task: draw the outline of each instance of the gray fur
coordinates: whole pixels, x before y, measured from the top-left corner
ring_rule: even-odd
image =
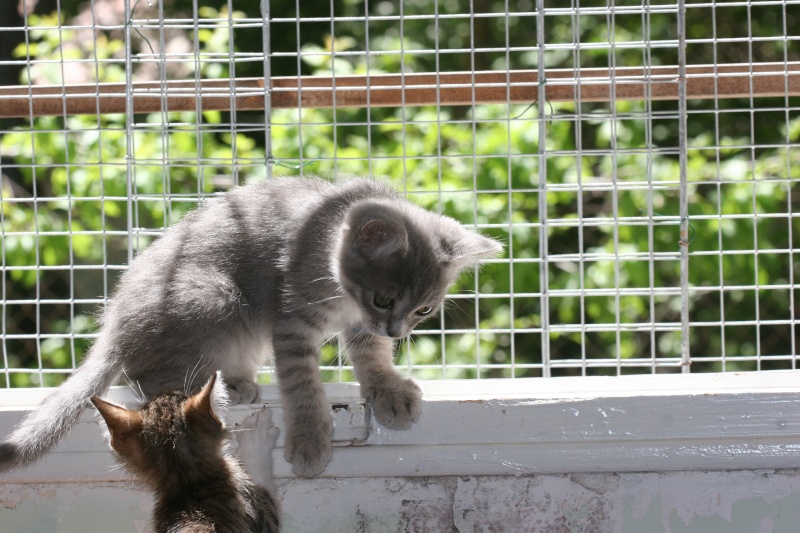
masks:
[[[439,308],[448,287],[461,270],[502,250],[498,242],[466,231],[456,221],[421,209],[378,182],[359,178],[336,185],[319,179],[285,178],[237,188],[190,213],[139,256],[124,275],[103,319],[99,336],[82,366],[0,445],[0,471],[31,463],[57,442],[72,427],[90,396],[102,394],[123,372],[150,397],[175,387],[194,393],[217,369],[225,374],[233,404],[256,401],[255,371],[273,353],[285,406],[288,442],[284,453],[298,475],[311,476],[321,472],[329,460],[331,423],[317,366],[319,345],[337,331],[343,335],[364,395],[371,400],[378,421],[390,427],[406,428],[419,418],[421,393],[413,381],[401,377],[392,367],[394,339],[407,335],[422,318],[416,311]],[[385,310],[374,305],[376,292],[392,305]]]

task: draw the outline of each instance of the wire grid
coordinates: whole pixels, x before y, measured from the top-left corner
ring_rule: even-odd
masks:
[[[415,201],[506,242],[506,253],[460,278],[438,318],[422,324],[398,350],[398,364],[417,378],[506,377],[783,369],[796,367],[798,354],[794,275],[800,118],[793,66],[798,60],[798,1],[701,3],[580,1],[398,2],[231,2],[213,9],[188,0],[173,12],[136,0],[95,0],[67,12],[58,1],[53,17],[20,0],[21,25],[0,27],[0,35],[24,30],[15,54],[0,64],[18,71],[29,96],[44,83],[62,87],[59,110],[41,118],[31,95],[23,117],[0,122],[2,186],[2,353],[6,386],[56,385],[79,363],[96,331],[93,314],[108,301],[118,275],[136,254],[205,197],[243,183],[282,174],[370,174],[388,179]],[[322,372],[327,380],[353,380],[352,369],[336,344],[323,348]],[[92,114],[70,114],[75,83],[94,84]],[[116,114],[104,113],[100,82],[125,86]],[[705,93],[688,97],[695,64],[712,65]],[[392,87],[371,88],[385,74],[399,74],[399,103],[388,106],[381,101]],[[766,95],[760,88],[761,65],[777,66],[779,90]],[[417,73],[431,73],[429,99],[418,102],[410,84]],[[347,76],[360,78],[361,101],[355,106],[340,90]],[[264,77],[276,84],[273,91],[243,86],[242,76]],[[744,94],[729,99],[726,82],[745,79]],[[178,108],[169,97],[178,93],[196,101]],[[208,95],[229,101],[217,109],[204,107]],[[502,74],[500,82],[482,83],[484,70]],[[501,97],[487,102],[480,91],[499,88]],[[640,98],[621,97],[637,82],[642,89]],[[137,112],[140,101],[157,102],[156,111]],[[297,98],[293,108],[273,105],[280,97]],[[637,78],[621,74],[629,66],[647,69]],[[743,67],[746,79],[724,71],[730,65]],[[325,91],[330,104],[305,103]],[[653,75],[661,66],[674,66],[677,74]],[[518,81],[517,72],[535,72],[536,80]],[[568,98],[549,97],[561,87],[573,91]],[[599,85],[608,89],[604,98],[588,97]],[[263,104],[239,110],[246,96]],[[452,93],[461,90],[467,101],[453,104]],[[448,81],[455,72],[466,72],[466,81]],[[329,80],[328,89],[315,88],[314,80]],[[209,79],[223,80],[215,90],[205,86]],[[662,100],[665,88],[677,94]]]

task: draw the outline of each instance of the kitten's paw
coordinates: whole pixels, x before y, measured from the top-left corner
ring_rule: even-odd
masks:
[[[284,451],[284,456],[287,461],[292,464],[292,470],[296,475],[304,477],[313,477],[323,472],[332,457],[332,447],[329,435],[330,431],[320,431],[313,434],[305,432],[301,435],[293,436],[287,432],[286,445]]]
[[[413,380],[406,378],[378,387],[372,388],[368,395],[377,421],[386,428],[397,430],[409,429],[414,422],[418,421],[421,414],[422,402],[422,391]]]
[[[235,378],[226,378],[225,381],[227,386],[230,405],[247,404],[256,403],[260,395],[260,390],[258,386],[254,381],[243,378]]]
[[[234,431],[238,445],[238,456],[244,468],[257,484],[264,486],[272,490],[274,489],[272,478],[273,474],[272,459],[272,453],[281,430],[272,424],[272,411],[264,406],[261,410],[245,418],[240,424],[236,424]]]
[[[241,423],[235,425],[235,433],[239,448],[239,454],[241,459],[246,463],[245,458],[254,457],[262,457],[272,451],[280,434],[280,429],[272,424],[272,412],[268,407],[264,406],[258,411],[244,418]]]

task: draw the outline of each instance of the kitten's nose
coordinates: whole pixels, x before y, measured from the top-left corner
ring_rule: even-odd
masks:
[[[398,322],[389,322],[386,327],[386,332],[389,337],[394,338],[401,338],[406,337],[407,333],[402,323]]]

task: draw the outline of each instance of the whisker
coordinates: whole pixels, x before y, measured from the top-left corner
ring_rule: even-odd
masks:
[[[441,307],[444,308],[450,308],[457,305],[455,301],[456,300],[449,299],[443,301]]]
[[[372,337],[368,330],[362,329],[354,338],[354,342],[361,348],[366,347],[371,341]]]
[[[145,403],[147,400],[147,396],[142,388],[142,384],[141,383],[140,384],[138,378],[136,381],[136,386],[139,387],[139,392],[142,396],[142,403]]]
[[[313,302],[310,302],[306,304],[310,306],[325,302],[331,300],[341,298],[344,296],[342,295],[336,295]]]
[[[337,358],[341,366],[344,361],[348,359],[349,349],[359,349],[363,347],[368,343],[369,337],[369,331],[365,329],[361,329],[340,346],[337,354]],[[368,321],[363,321],[353,325],[352,327],[360,326],[360,325],[368,323]],[[344,352],[344,357],[342,357],[342,352]]]
[[[351,328],[355,328],[355,327],[367,324],[371,321],[367,320],[364,320],[366,321],[363,321],[352,324]],[[362,331],[358,332],[361,333],[361,332]]]
[[[342,355],[344,351],[345,359],[348,352],[347,353],[347,348],[352,345],[353,341],[360,335],[360,332],[354,336],[339,345],[337,352],[337,360],[340,367],[343,366],[343,359]]]
[[[121,463],[113,465],[108,469],[109,474],[117,470],[119,470],[125,467],[125,465],[124,463]]]
[[[147,398],[143,390],[139,381],[137,379],[136,383],[142,398],[142,403],[146,403],[147,399]]]
[[[183,390],[186,391],[188,390],[187,385],[188,378],[189,374],[190,371],[188,366],[187,365],[184,379],[184,383]]]
[[[135,386],[133,382],[128,375],[126,369],[123,367],[122,371],[126,381],[133,394],[136,398],[139,403],[145,403],[146,399],[144,395],[141,391],[141,387],[139,387],[139,392],[138,394]],[[141,393],[141,396],[138,395]]]
[[[320,281],[326,280],[337,281],[335,280],[337,279],[332,276],[328,276],[326,277],[321,277],[311,281],[308,283],[312,283]]]
[[[452,321],[454,321],[454,317],[449,308],[446,307],[442,310],[444,311],[445,319],[449,318]]]
[[[204,354],[201,354],[191,374],[190,375],[190,379],[188,385],[189,386],[184,388],[188,392],[192,388],[194,381],[202,370],[206,365],[206,364],[199,366],[201,361],[204,357]]]
[[[373,337],[368,330],[362,330],[357,338],[357,342],[360,344],[359,348],[363,348],[369,345]]]
[[[323,344],[327,344],[337,336],[343,332],[345,330],[339,330],[328,337],[323,343]]]

